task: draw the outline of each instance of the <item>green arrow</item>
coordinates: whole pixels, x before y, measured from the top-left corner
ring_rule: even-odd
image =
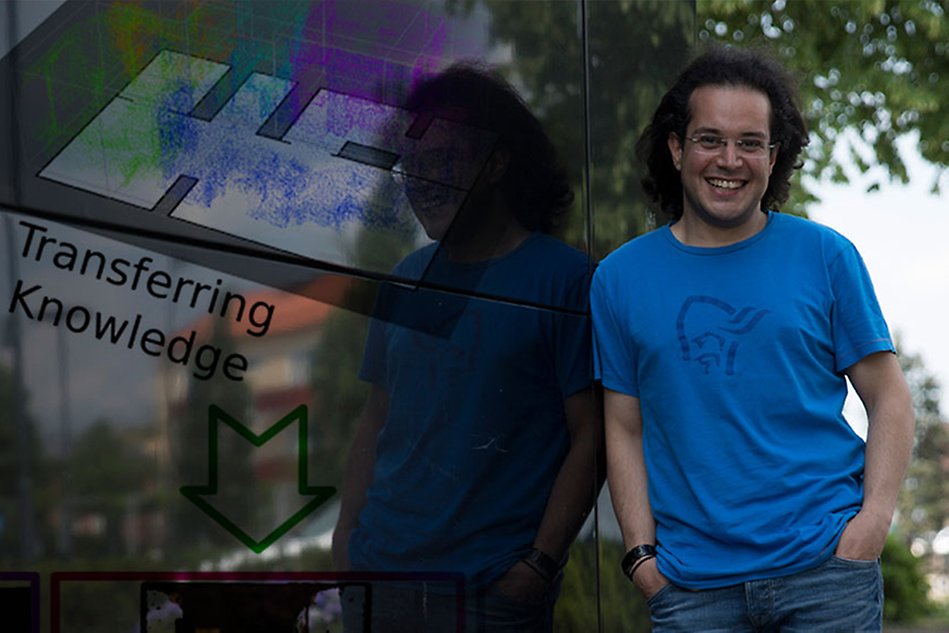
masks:
[[[308,485],[307,416],[307,406],[300,405],[259,436],[215,405],[209,405],[209,483],[205,486],[181,486],[180,492],[235,537],[257,554],[261,553],[337,492],[334,487]],[[297,421],[299,438],[298,473],[298,489],[300,494],[314,497],[260,541],[254,539],[210,503],[204,496],[214,497],[218,490],[218,425],[223,422],[256,447],[260,447],[288,426]]]

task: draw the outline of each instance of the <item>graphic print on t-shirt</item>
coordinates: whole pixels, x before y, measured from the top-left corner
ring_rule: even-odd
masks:
[[[676,330],[681,349],[681,355],[684,362],[694,361],[702,366],[705,374],[710,374],[714,370],[724,373],[729,376],[734,375],[736,359],[743,336],[751,331],[770,311],[753,307],[736,308],[724,301],[710,296],[692,295],[684,301],[679,311],[676,322]]]

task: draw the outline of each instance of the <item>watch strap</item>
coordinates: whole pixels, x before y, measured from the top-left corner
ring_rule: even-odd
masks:
[[[657,551],[655,545],[647,544],[640,544],[629,550],[624,556],[621,562],[621,567],[625,576],[631,579],[633,574],[638,567],[638,563],[644,562],[646,559],[656,557]]]
[[[531,548],[525,556],[521,560],[548,582],[552,582],[560,572],[561,566],[556,560],[544,552],[536,548]]]

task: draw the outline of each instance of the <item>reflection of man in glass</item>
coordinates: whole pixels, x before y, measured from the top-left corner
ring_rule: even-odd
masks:
[[[493,151],[483,152],[479,134],[439,133],[433,126],[417,154],[401,158],[406,192],[423,229],[436,242],[411,254],[395,268],[394,275],[457,292],[384,287],[369,334],[361,374],[372,386],[351,453],[344,484],[341,514],[334,537],[334,557],[339,568],[359,571],[462,572],[467,580],[464,617],[467,631],[549,631],[565,553],[592,505],[600,481],[595,473],[599,434],[591,386],[588,323],[576,314],[585,311],[588,270],[587,257],[546,234],[572,201],[572,192],[542,127],[510,87],[495,76],[467,67],[454,67],[413,89],[406,107],[420,115],[492,132]],[[458,617],[456,595],[379,583],[374,589],[371,626],[374,631],[454,630]],[[477,171],[464,197],[443,183],[465,181],[472,167]],[[507,302],[471,297],[471,292],[508,298]]]

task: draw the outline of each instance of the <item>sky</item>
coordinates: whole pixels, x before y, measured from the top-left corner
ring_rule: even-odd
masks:
[[[917,136],[906,136],[899,143],[900,154],[908,166],[909,184],[889,183],[873,194],[864,192],[879,170],[861,176],[850,167],[851,183],[844,185],[818,183],[814,190],[822,199],[809,210],[810,218],[833,228],[850,239],[861,254],[871,275],[880,304],[892,334],[897,337],[906,352],[921,356],[927,369],[942,385],[942,413],[945,418],[949,412],[949,333],[946,328],[949,311],[949,206],[946,202],[949,191],[949,171],[941,170],[922,160],[915,148]],[[934,194],[930,191],[938,177],[943,194]]]

